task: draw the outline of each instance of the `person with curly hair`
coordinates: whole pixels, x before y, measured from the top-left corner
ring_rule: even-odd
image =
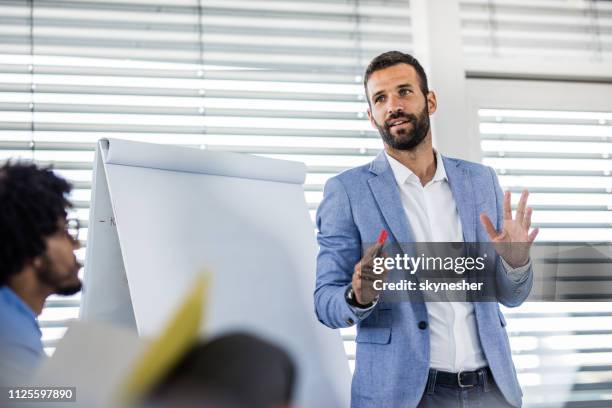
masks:
[[[77,260],[74,251],[79,248],[78,235],[78,220],[67,220],[67,209],[72,206],[67,197],[71,189],[71,185],[48,168],[40,168],[33,164],[7,162],[0,169],[0,383],[25,381],[45,356],[37,317],[41,314],[46,298],[53,294],[71,295],[80,291],[82,285],[78,275],[81,266]]]

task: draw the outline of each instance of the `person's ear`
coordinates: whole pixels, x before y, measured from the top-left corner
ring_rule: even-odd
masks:
[[[374,119],[372,114],[371,109],[372,108],[368,107],[367,112],[368,118],[371,124],[374,129],[378,129],[377,125]]]
[[[429,114],[431,115],[436,112],[437,106],[437,100],[436,95],[434,91],[430,91],[427,93],[426,102],[427,100],[428,110]]]
[[[41,255],[38,256],[32,259],[31,264],[34,269],[40,269],[43,265],[43,260]]]

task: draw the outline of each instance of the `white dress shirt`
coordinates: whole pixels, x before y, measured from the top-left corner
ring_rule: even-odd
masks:
[[[385,152],[398,186],[405,214],[412,229],[413,237],[416,242],[463,242],[463,231],[455,201],[450,188],[441,155],[435,151],[437,165],[435,175],[424,187],[413,172]],[[469,302],[438,302],[426,302],[430,334],[430,367],[448,372],[471,371],[487,365],[478,334],[473,304]],[[503,264],[510,278],[519,282],[532,264],[530,260],[524,267],[512,268],[502,259]],[[375,307],[375,303],[372,307],[364,309],[351,308],[359,315]]]
[[[416,242],[463,242],[463,231],[455,201],[452,195],[440,153],[436,152],[437,167],[433,178],[424,187],[413,172],[385,152],[399,188],[400,195],[405,214],[412,229],[413,237]],[[438,301],[434,302],[426,302],[430,334],[430,367],[443,371],[456,372],[467,370],[474,370],[487,365],[478,335],[477,326],[473,304],[469,302],[451,302]]]

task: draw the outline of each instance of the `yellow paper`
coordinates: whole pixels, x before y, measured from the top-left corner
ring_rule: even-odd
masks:
[[[130,404],[150,391],[162,378],[180,359],[197,340],[203,316],[207,307],[205,300],[209,287],[210,275],[203,273],[198,276],[185,300],[164,329],[161,335],[152,342],[144,351],[142,355],[137,361],[133,369],[122,383],[118,398],[121,403]]]

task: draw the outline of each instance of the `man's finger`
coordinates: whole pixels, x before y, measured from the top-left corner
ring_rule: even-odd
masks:
[[[367,258],[371,258],[375,257],[376,253],[382,248],[382,244],[381,244],[377,242],[377,243],[369,247],[366,251],[364,255],[364,259]]]
[[[362,274],[360,280],[362,281],[375,282],[373,281],[379,280],[381,279],[379,275]]]
[[[359,269],[362,271],[373,268],[373,259],[375,259],[367,254],[364,254],[363,258],[359,261]]]
[[[523,220],[522,224],[526,229],[528,231],[531,225],[531,221],[533,210],[530,206],[526,210],[525,216]]]
[[[361,276],[367,275],[371,276],[375,276],[378,277],[383,272],[377,273],[374,268],[366,267],[368,268],[362,268],[361,272]],[[384,266],[382,269],[383,269],[384,272]]]
[[[390,270],[386,269],[385,269],[381,275],[379,275],[379,277],[384,283],[387,279],[388,274],[389,276]]]
[[[384,261],[388,256],[387,252],[381,251],[375,259],[377,258],[381,258],[382,260],[379,266],[379,268],[381,268],[384,270],[386,270],[386,268],[384,265]]]
[[[539,227],[536,227],[528,236],[528,242],[531,243],[534,241],[537,236],[539,232]]]
[[[523,223],[523,222],[525,215],[526,206],[529,193],[526,189],[522,191],[519,202],[517,207],[516,216],[516,220],[521,223]]]
[[[488,216],[484,213],[483,213],[481,214],[480,215],[480,220],[489,236],[490,239],[493,240],[498,236],[498,234],[491,221]]]
[[[506,191],[504,195],[503,211],[503,215],[505,220],[509,220],[512,219],[511,200],[511,195],[510,191]]]

